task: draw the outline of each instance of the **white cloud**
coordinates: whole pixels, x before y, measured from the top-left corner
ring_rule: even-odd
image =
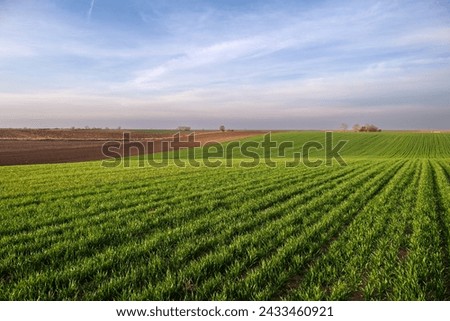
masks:
[[[94,8],[95,2],[95,0],[91,0],[91,3],[89,9],[87,13],[87,17],[89,21],[91,18],[92,12]]]
[[[443,27],[439,26],[434,28],[425,28],[417,31],[413,33],[402,36],[402,37],[396,41],[400,45],[418,45],[422,46],[431,45],[440,45],[447,46],[447,50],[450,50],[450,27]]]

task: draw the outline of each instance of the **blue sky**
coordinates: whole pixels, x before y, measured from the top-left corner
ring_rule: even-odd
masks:
[[[244,1],[78,0],[0,0],[0,127],[84,127],[171,128],[186,124],[198,128],[217,128],[222,124],[229,128],[293,129],[338,128],[341,123],[374,123],[385,129],[444,129],[450,127],[450,1]]]

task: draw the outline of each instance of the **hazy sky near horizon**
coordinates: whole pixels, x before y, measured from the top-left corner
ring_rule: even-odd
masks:
[[[338,128],[341,123],[373,123],[385,129],[450,129],[450,1],[354,1],[224,0],[220,1],[68,0],[0,0],[0,127],[82,127],[173,128],[183,124],[197,128],[217,128],[223,124],[229,128],[293,129]]]

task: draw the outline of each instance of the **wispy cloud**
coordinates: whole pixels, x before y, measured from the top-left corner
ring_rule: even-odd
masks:
[[[87,17],[89,21],[91,18],[92,12],[94,8],[95,2],[95,0],[91,0],[90,6],[88,11],[87,13]]]

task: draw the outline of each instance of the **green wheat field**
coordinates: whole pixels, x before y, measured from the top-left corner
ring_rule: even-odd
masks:
[[[262,148],[253,151],[262,157],[259,165],[251,167],[238,166],[245,156],[236,154],[229,167],[224,164],[217,167],[195,166],[139,167],[137,159],[132,159],[130,167],[102,167],[100,161],[81,163],[0,167],[0,300],[450,300],[450,133],[382,133],[334,133],[334,141],[349,140],[341,152],[347,167],[333,161],[333,165],[285,167],[286,159],[292,158],[293,152],[273,156],[276,167],[265,166]],[[290,132],[272,134],[272,139],[279,142],[294,141],[297,151],[306,141],[324,142],[324,132]],[[321,159],[323,151],[315,151],[312,159]],[[262,135],[245,141],[262,141]]]

